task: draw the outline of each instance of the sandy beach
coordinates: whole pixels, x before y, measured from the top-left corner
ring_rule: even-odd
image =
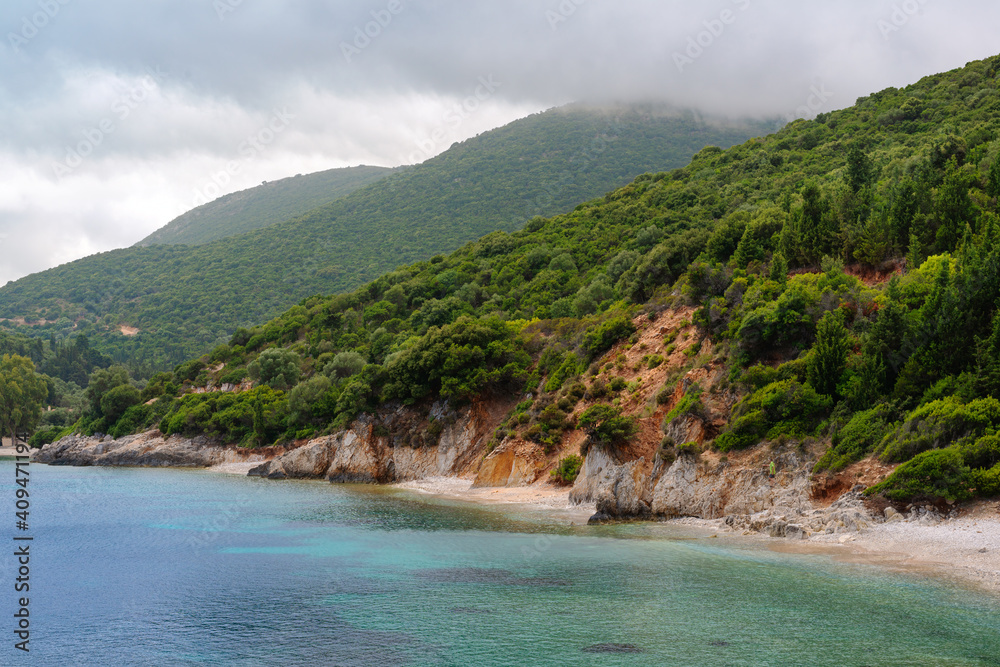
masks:
[[[567,519],[574,523],[585,523],[595,511],[594,504],[575,505],[569,502],[569,487],[557,487],[547,484],[536,484],[525,487],[494,487],[472,488],[473,480],[451,477],[435,477],[395,484],[392,487],[445,498],[478,503],[520,505],[550,512],[559,518]]]

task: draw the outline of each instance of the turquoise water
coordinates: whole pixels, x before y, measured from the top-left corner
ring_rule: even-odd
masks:
[[[530,510],[497,509],[415,497],[398,490],[262,480],[192,471],[32,467],[31,655],[13,651],[13,563],[6,555],[0,575],[0,664],[77,665],[1000,665],[1000,598],[867,566],[838,564],[823,556],[782,555],[759,547],[681,535],[667,526],[651,524],[610,527],[573,526]],[[13,464],[0,462],[6,526],[0,537],[9,541],[13,531]],[[601,653],[615,646],[629,653]]]

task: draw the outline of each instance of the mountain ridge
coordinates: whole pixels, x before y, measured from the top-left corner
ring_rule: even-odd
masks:
[[[266,182],[261,185],[234,192],[199,206],[181,215],[133,245],[142,247],[157,244],[177,244],[196,245],[261,228],[302,214],[347,195],[355,190],[377,181],[393,173],[397,169],[360,165],[355,167],[333,169]]]
[[[23,330],[29,334],[66,336],[82,330],[96,346],[117,360],[145,367],[147,373],[170,365],[228,339],[237,327],[257,324],[313,293],[339,293],[400,265],[450,250],[497,228],[512,231],[534,216],[567,210],[585,200],[600,195],[651,168],[683,164],[706,143],[731,143],[766,129],[767,123],[715,126],[690,113],[647,105],[619,110],[573,107],[536,114],[460,143],[419,166],[408,168],[298,217],[262,228],[195,246],[155,245],[110,251],[19,280],[0,289],[0,317],[50,322]],[[140,331],[126,338],[119,333],[122,324]]]

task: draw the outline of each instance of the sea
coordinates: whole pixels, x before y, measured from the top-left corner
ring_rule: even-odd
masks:
[[[1000,665],[1000,597],[954,582],[867,565],[837,562],[829,555],[779,553],[764,540],[741,539],[657,523],[598,526],[528,506],[467,504],[394,488],[267,480],[193,470],[30,466],[28,525],[18,528],[14,463],[0,461],[0,539],[6,542],[0,578],[0,665],[283,665],[660,665],[959,666]],[[16,551],[29,543],[28,592],[14,591],[21,573]],[[27,653],[15,646],[27,610]]]

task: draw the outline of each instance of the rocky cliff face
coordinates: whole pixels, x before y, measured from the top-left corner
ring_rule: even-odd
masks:
[[[351,429],[317,439],[252,469],[249,474],[273,479],[296,478],[321,478],[336,482],[389,483],[441,476],[474,475],[486,443],[507,407],[478,404],[453,412],[445,401],[433,404],[425,421],[408,408],[400,407],[362,418],[353,424]],[[428,434],[437,439],[428,443]]]
[[[52,465],[91,466],[192,467],[206,467],[226,463],[263,461],[267,455],[274,455],[272,450],[247,451],[225,446],[205,437],[190,439],[176,436],[164,437],[157,430],[116,439],[109,437],[68,436],[54,443],[48,444],[34,454],[35,461]]]
[[[835,533],[863,528],[873,521],[858,492],[847,493],[827,508],[813,502],[812,457],[794,450],[775,452],[761,448],[722,459],[710,454],[683,454],[669,464],[657,457],[651,467],[642,459],[618,463],[607,453],[599,450],[590,452],[571,492],[571,500],[578,503],[595,502],[597,511],[591,521],[598,522],[633,518],[658,519],[693,517],[704,519],[725,519],[729,528],[751,532],[765,532],[774,536],[805,537],[814,533]],[[768,474],[771,459],[775,462],[778,471],[773,479]]]

